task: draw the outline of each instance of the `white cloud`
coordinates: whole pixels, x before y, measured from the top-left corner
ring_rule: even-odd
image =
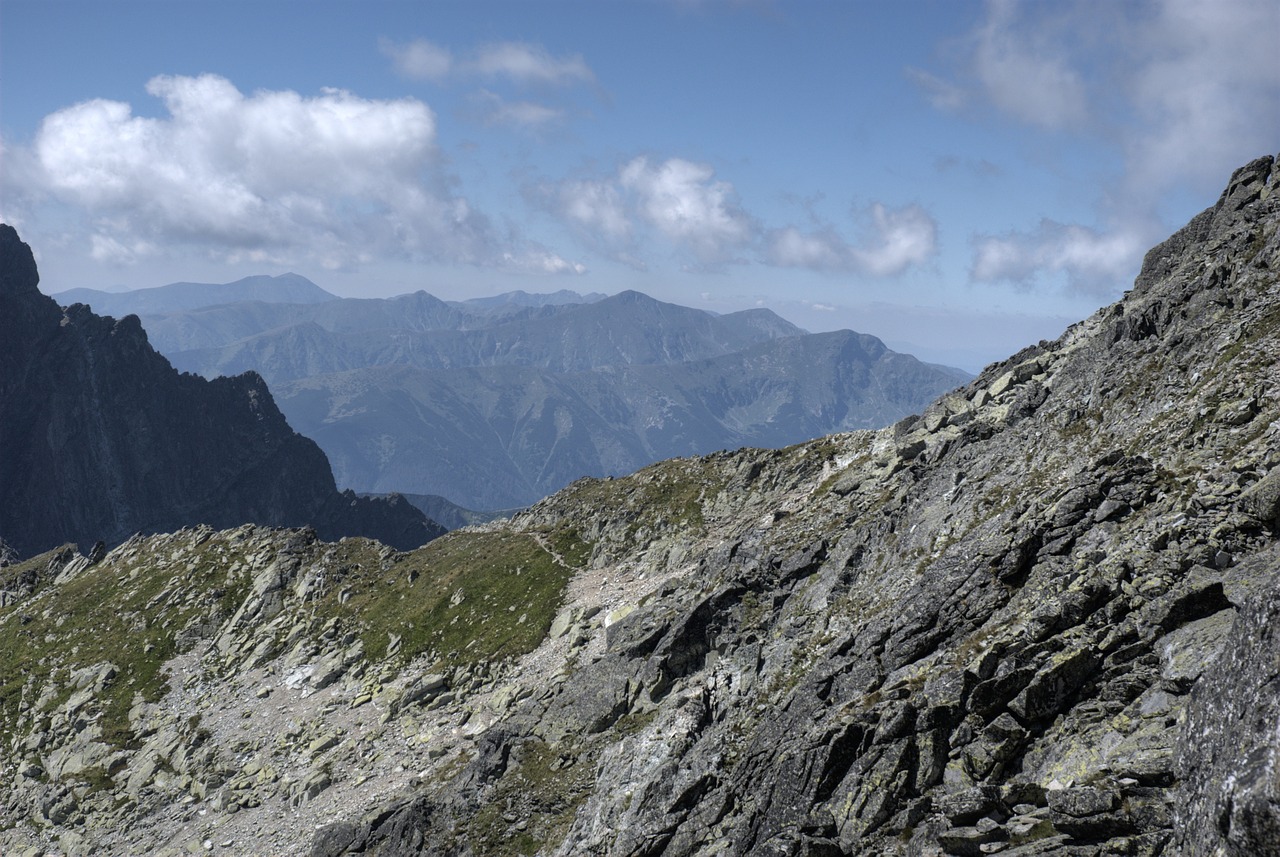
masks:
[[[199,245],[226,259],[312,260],[329,267],[351,266],[385,253],[423,259],[480,264],[504,264],[503,252],[521,252],[518,238],[500,243],[487,219],[452,192],[435,162],[435,117],[427,105],[415,99],[373,100],[330,88],[309,99],[291,91],[260,91],[247,96],[222,77],[206,75],[199,77],[160,76],[148,82],[148,93],[162,100],[170,115],[160,118],[136,117],[127,103],[93,100],[57,111],[44,119],[32,149],[34,166],[19,181],[83,210],[95,223],[94,257],[128,263],[162,246]]]
[[[965,106],[970,99],[964,88],[918,68],[908,67],[904,70],[908,79],[924,90],[929,101],[935,108],[948,111],[955,111]]]
[[[1058,45],[1056,28],[1043,28],[1043,18],[1037,20],[1038,26],[1019,26],[1018,13],[1022,7],[1011,0],[992,0],[988,4],[989,17],[984,27],[979,30],[974,58],[975,71],[989,98],[1000,108],[1026,122],[1052,129],[1078,126],[1088,117],[1085,83]]]
[[[814,233],[805,233],[790,226],[781,229],[771,230],[766,237],[766,258],[769,264],[782,267],[795,267],[829,271],[848,270],[851,266],[851,248],[831,228]]]
[[[480,74],[495,77],[505,77],[520,83],[555,84],[589,83],[595,80],[594,74],[580,55],[557,57],[551,55],[541,46],[518,42],[502,42],[482,46],[468,64],[469,68]]]
[[[382,53],[391,59],[398,74],[409,79],[439,81],[447,77],[454,68],[453,56],[449,50],[423,39],[417,39],[405,44],[398,44],[384,38],[379,41],[379,48]]]
[[[585,265],[567,260],[542,248],[535,248],[520,254],[505,253],[503,257],[503,267],[522,273],[558,275],[563,274],[581,275],[588,271]]]
[[[674,157],[657,163],[637,156],[621,166],[614,176],[538,183],[524,188],[526,199],[570,226],[583,242],[613,259],[643,270],[648,266],[638,258],[641,246],[655,236],[691,254],[698,267],[715,267],[729,262],[744,263],[755,260],[771,266],[842,272],[856,272],[873,277],[892,277],[937,255],[937,223],[930,214],[917,204],[892,209],[877,201],[859,214],[867,222],[859,244],[850,244],[829,224],[809,232],[790,226],[766,230],[741,204],[731,182],[717,179],[712,166]]]
[[[911,266],[925,262],[937,252],[937,224],[925,210],[916,204],[890,210],[880,203],[873,203],[869,210],[871,222],[871,232],[866,241],[852,252],[862,270],[875,276],[889,276],[898,274]]]
[[[1258,155],[1274,151],[1280,122],[1280,63],[1277,59],[1277,41],[1280,34],[1280,5],[1271,0],[1218,0],[1212,4],[1191,0],[1164,0],[1156,3],[1155,14],[1140,20],[1135,38],[1140,62],[1125,85],[1140,122],[1124,143],[1129,162],[1129,190],[1151,194],[1188,179],[1209,191],[1222,186],[1233,168]]]
[[[594,82],[596,77],[581,55],[553,56],[543,46],[522,42],[498,42],[484,45],[458,58],[447,48],[420,38],[401,44],[385,38],[379,41],[379,50],[390,59],[397,73],[407,78],[439,82],[456,75],[501,78],[522,85],[569,85]]]
[[[556,192],[559,211],[566,219],[590,232],[601,234],[611,241],[627,241],[632,234],[632,224],[625,210],[621,191],[616,184],[600,181],[570,181],[560,185]]]
[[[1116,292],[1126,285],[1125,278],[1133,275],[1150,240],[1149,235],[1123,228],[1104,232],[1077,225],[1064,224],[1045,219],[1034,232],[1013,232],[1000,236],[980,236],[975,239],[971,277],[978,282],[1006,281],[1023,286],[1030,286],[1045,272],[1064,273],[1072,288],[1082,292],[1104,295]]]
[[[157,254],[158,248],[146,241],[134,241],[128,246],[111,236],[99,233],[91,236],[90,243],[90,257],[98,262],[115,265],[132,265],[143,259]]]
[[[674,157],[654,164],[646,157],[636,157],[624,164],[612,176],[539,183],[525,188],[526,199],[568,224],[584,242],[613,259],[644,271],[648,265],[637,256],[639,244],[656,235],[680,250],[690,253],[698,266],[717,266],[736,259],[741,252],[756,241],[759,230],[757,224],[742,208],[731,183],[716,179],[713,167]]]
[[[1141,246],[1180,222],[1154,226],[1173,192],[1210,195],[1220,189],[1233,168],[1273,149],[1280,124],[1280,62],[1276,61],[1276,34],[1280,32],[1280,5],[1272,0],[1147,0],[1126,4],[1086,2],[1016,4],[1010,0],[989,0],[983,22],[972,32],[959,75],[965,87],[914,69],[905,70],[936,106],[951,110],[977,95],[1015,120],[1051,131],[1085,135],[1085,144],[1111,153],[1123,167],[1095,201],[1100,229],[1044,221],[1033,229],[976,238],[972,273],[976,280],[1034,283],[1044,274],[1062,273],[1074,289],[1100,294],[1118,293],[1138,270]]]
[[[823,271],[852,271],[875,277],[888,277],[900,274],[910,267],[924,263],[937,254],[937,223],[930,214],[918,205],[909,205],[894,210],[876,201],[864,212],[869,227],[858,246],[850,245],[829,225],[818,231],[806,233],[792,227],[770,231],[767,237],[766,259],[771,264],[784,267],[800,267]]]
[[[507,125],[529,130],[535,130],[561,120],[565,117],[565,110],[527,101],[507,101],[497,94],[482,89],[476,96],[476,101],[480,109],[483,121],[490,125]]]
[[[752,241],[756,231],[753,221],[739,206],[734,188],[729,182],[714,180],[714,170],[708,165],[695,163],[679,158],[671,158],[658,165],[651,165],[645,157],[638,157],[623,166],[618,176],[621,187],[634,194],[640,215],[669,239],[692,250],[703,264],[713,264],[726,261],[732,254]]]

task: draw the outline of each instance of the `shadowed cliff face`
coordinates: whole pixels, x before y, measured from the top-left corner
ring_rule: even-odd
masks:
[[[64,854],[141,853],[178,857],[204,841],[238,854],[693,857],[882,857],[1280,856],[1280,692],[1276,678],[1280,585],[1280,174],[1270,156],[1238,169],[1217,204],[1149,253],[1134,290],[1053,341],[1022,351],[888,430],[841,434],[779,450],[748,450],[661,462],[624,479],[580,481],[517,516],[400,555],[354,539],[329,546],[304,533],[245,528],[133,539],[92,564],[66,551],[0,569],[0,748],[1,848],[24,853],[54,841]],[[147,647],[111,646],[139,634]]]
[[[68,542],[116,544],[136,532],[164,532],[200,522],[225,527],[248,522],[295,526],[312,525],[326,535],[377,535],[402,548],[420,545],[438,532],[406,504],[371,503],[337,493],[327,460],[315,444],[291,431],[261,379],[253,373],[210,381],[177,372],[151,347],[135,315],[118,320],[98,316],[78,303],[64,311],[37,290],[38,276],[32,253],[10,226],[0,226],[0,536],[21,556]]]

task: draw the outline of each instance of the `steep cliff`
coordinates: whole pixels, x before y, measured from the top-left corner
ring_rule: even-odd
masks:
[[[1051,341],[1023,351],[889,430],[843,434],[777,451],[749,450],[660,463],[621,480],[582,480],[510,521],[446,537],[401,555],[358,540],[327,546],[306,532],[204,529],[133,540],[95,561],[58,553],[0,570],[0,781],[11,828],[0,833],[6,852],[299,854],[434,855],[1280,855],[1275,621],[1280,611],[1280,170],[1268,156],[1237,171],[1218,203],[1149,254],[1133,292]],[[147,646],[112,647],[132,633]]]
[[[23,557],[67,542],[116,544],[136,532],[164,532],[199,522],[225,527],[250,521],[276,525],[312,525],[327,536],[369,535],[402,547],[418,546],[440,532],[406,503],[373,502],[338,493],[326,458],[314,443],[291,430],[260,377],[252,374],[210,381],[177,372],[151,347],[135,315],[118,320],[95,315],[83,304],[62,309],[37,290],[38,276],[32,253],[10,226],[0,226],[0,536]]]

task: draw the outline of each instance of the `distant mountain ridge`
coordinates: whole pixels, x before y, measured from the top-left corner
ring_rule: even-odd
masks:
[[[943,372],[888,349],[875,337],[845,331],[774,339],[728,355],[676,364],[603,367],[593,372],[550,372],[533,367],[475,367],[447,370],[384,365],[278,384],[276,396],[288,419],[325,448],[340,483],[361,491],[384,492],[414,485],[470,508],[491,509],[526,505],[584,475],[623,475],[657,460],[743,446],[779,447],[834,431],[880,427],[898,419],[924,396],[935,396],[968,380],[960,371]]]
[[[78,303],[90,305],[97,314],[120,318],[130,314],[143,315],[196,309],[213,305],[252,300],[299,304],[312,304],[339,299],[301,275],[287,273],[279,276],[259,275],[224,284],[180,282],[158,287],[120,292],[109,292],[86,288],[72,289],[50,295],[62,306]]]
[[[493,365],[532,365],[554,371],[588,371],[607,365],[676,363],[728,354],[767,339],[804,334],[803,330],[763,308],[719,315],[656,300],[639,292],[626,291],[591,303],[552,303],[526,306],[498,315],[471,312],[422,292],[385,299],[344,299],[319,305],[286,305],[252,301],[142,318],[154,343],[178,368],[211,377],[255,369],[271,383],[377,365],[409,365],[427,369]]]
[[[583,476],[622,475],[660,459],[744,446],[785,446],[827,433],[881,426],[895,421],[971,377],[958,370],[928,365],[890,350],[877,338],[847,331],[812,335],[762,307],[722,315],[670,303],[631,290],[610,296],[562,291],[543,296],[519,292],[467,301],[444,301],[423,291],[382,299],[337,299],[307,304],[249,300],[141,316],[151,341],[180,369],[210,377],[253,371],[263,375],[290,423],[325,449],[340,485],[361,492],[439,495],[472,510],[510,509],[527,505]]]
[[[37,290],[38,275],[31,251],[11,226],[0,224],[0,538],[22,556],[71,542],[116,544],[135,533],[168,531],[200,523],[221,527],[251,522],[281,526],[312,526],[327,538],[364,534],[405,549],[421,545],[443,531],[405,501],[373,501],[337,491],[326,457],[314,443],[290,429],[262,379],[255,374],[211,380],[180,374],[150,346],[136,317],[101,317],[81,303],[63,309]]]

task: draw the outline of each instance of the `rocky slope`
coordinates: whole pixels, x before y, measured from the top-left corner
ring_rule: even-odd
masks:
[[[667,461],[620,480],[583,480],[510,521],[447,536],[405,555],[357,539],[327,546],[307,531],[197,530],[133,540],[98,559],[56,553],[0,570],[0,753],[5,853],[584,855],[1280,855],[1275,621],[1280,620],[1280,234],[1280,169],[1267,157],[1238,170],[1218,203],[1149,254],[1133,291],[1054,341],[1023,351],[890,429],[839,435],[789,448]]]
[[[210,381],[177,372],[151,348],[136,316],[114,319],[95,315],[83,304],[63,309],[37,290],[38,276],[31,252],[11,227],[0,225],[0,538],[24,557],[67,542],[117,544],[136,532],[162,532],[201,522],[223,527],[251,521],[276,525],[313,525],[332,538],[357,534],[378,537],[402,547],[419,546],[441,531],[406,502],[370,501],[337,491],[326,458],[317,446],[290,429],[260,377],[252,374]]]

